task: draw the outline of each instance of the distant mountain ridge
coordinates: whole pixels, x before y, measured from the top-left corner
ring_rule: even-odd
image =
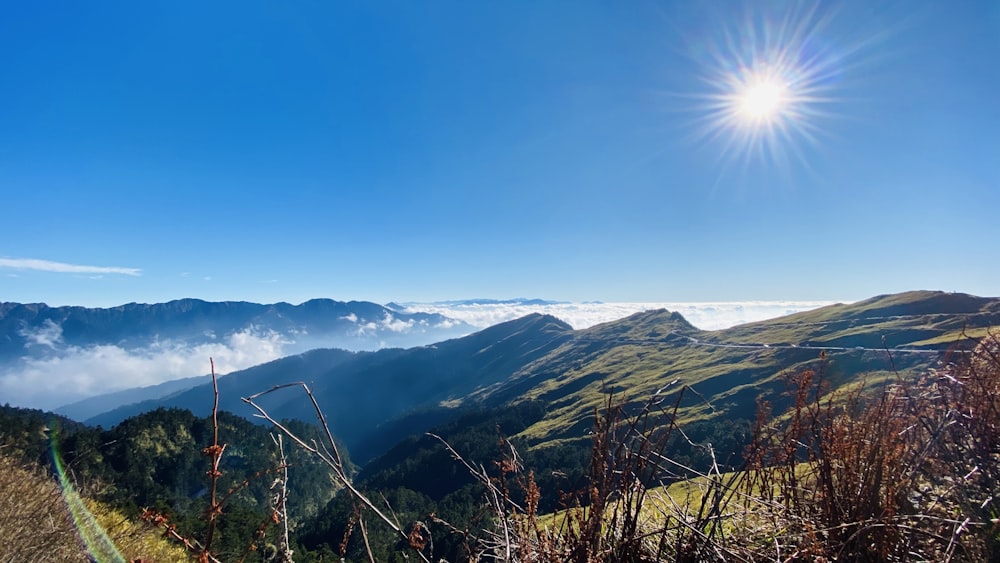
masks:
[[[227,373],[316,348],[340,348],[348,350],[373,350],[390,347],[413,347],[472,333],[476,328],[436,312],[395,311],[372,302],[314,299],[295,306],[288,303],[262,304],[239,301],[212,302],[195,299],[182,299],[158,304],[132,303],[111,308],[51,307],[43,303],[0,303],[0,399],[16,405],[56,410],[86,398],[111,393],[129,387],[152,386],[161,382],[208,374],[208,358],[214,358],[217,373]],[[75,415],[90,417],[116,406],[156,397],[157,389],[149,389],[145,396],[97,398],[91,405],[101,405],[97,410],[86,408]]]
[[[494,299],[490,298],[475,298],[471,299],[434,301],[426,304],[435,306],[462,307],[488,306],[505,305],[528,306],[536,306],[559,305],[571,303],[566,301],[558,301],[533,298]],[[395,311],[407,311],[415,303],[401,303],[392,302],[385,304],[385,307]],[[420,303],[416,305],[425,305],[425,303]]]
[[[566,301],[558,301],[533,298],[494,299],[486,298],[473,298],[475,299],[437,301],[432,304],[438,305],[549,305],[566,304]]]
[[[181,299],[159,304],[132,303],[110,308],[89,308],[74,306],[50,307],[43,303],[28,304],[0,302],[0,359],[24,353],[27,348],[43,348],[57,338],[66,345],[81,346],[112,344],[128,348],[146,345],[156,339],[171,339],[189,343],[209,341],[237,331],[251,329],[271,331],[297,339],[311,341],[308,347],[331,346],[372,349],[384,345],[413,345],[413,335],[432,334],[433,340],[470,332],[472,327],[437,313],[411,313],[393,310],[371,302],[314,299],[295,306],[288,303],[260,304],[240,301],[210,302],[197,299]]]

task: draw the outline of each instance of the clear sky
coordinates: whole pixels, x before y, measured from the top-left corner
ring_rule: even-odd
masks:
[[[760,1],[344,2],[173,1],[10,2],[0,14],[0,300],[100,306],[181,298],[299,302],[316,296],[384,302],[520,296],[570,300],[671,301],[774,299],[855,299],[912,288],[1000,295],[1000,101],[1000,3],[993,0],[789,3]]]

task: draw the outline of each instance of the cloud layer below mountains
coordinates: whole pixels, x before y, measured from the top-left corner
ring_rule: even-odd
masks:
[[[703,330],[716,330],[730,327],[740,324],[768,319],[817,308],[834,303],[829,301],[750,301],[746,302],[701,302],[569,303],[529,304],[516,302],[500,303],[423,304],[413,303],[405,305],[407,313],[421,311],[441,314],[481,328],[535,313],[549,314],[561,319],[577,329],[587,328],[594,325],[623,318],[637,312],[663,308],[680,313],[692,324]]]
[[[214,360],[217,373],[223,374],[269,361],[286,355],[284,351],[291,342],[279,334],[248,329],[237,332],[216,341],[193,345],[179,342],[159,341],[145,347],[128,349],[115,345],[100,345],[84,347],[65,345],[59,336],[53,336],[53,326],[46,326],[33,340],[25,356],[12,364],[0,366],[0,401],[14,405],[48,410],[90,396],[129,388],[148,386],[179,378],[207,374],[210,370],[209,357]]]
[[[175,341],[157,341],[147,346],[127,349],[117,345],[74,346],[64,343],[60,326],[48,324],[26,335],[28,342],[22,358],[0,367],[0,402],[25,407],[52,409],[93,395],[161,383],[165,381],[208,373],[210,357],[214,359],[217,373],[222,374],[246,368],[302,351],[304,347],[316,345],[308,334],[280,334],[266,329],[248,328],[198,344]],[[785,301],[779,302],[664,303],[585,303],[529,304],[515,303],[407,304],[407,311],[437,312],[480,329],[536,312],[551,314],[579,329],[622,318],[638,311],[663,308],[679,312],[693,324],[701,329],[717,329],[815,308],[830,303],[817,301]],[[353,339],[341,340],[335,345],[372,350],[380,346],[380,330],[396,333],[411,333],[428,343],[439,340],[427,326],[399,321],[386,326],[360,327]]]

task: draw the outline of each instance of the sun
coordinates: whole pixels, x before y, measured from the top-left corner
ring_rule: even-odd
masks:
[[[860,63],[855,60],[864,44],[840,46],[829,41],[828,28],[836,11],[828,12],[820,6],[791,3],[755,9],[744,16],[721,13],[713,15],[713,31],[704,37],[693,36],[689,43],[700,47],[691,51],[698,69],[697,90],[687,97],[695,102],[691,108],[695,124],[694,140],[716,152],[724,171],[733,163],[749,164],[756,163],[785,168],[798,162],[809,167],[807,161],[827,135],[826,126],[838,113],[842,98],[839,91],[845,69]]]
[[[735,110],[742,118],[752,123],[772,121],[779,117],[789,101],[789,91],[787,85],[778,80],[765,78],[748,85],[734,100]]]
[[[724,152],[726,157],[744,161],[756,159],[772,162],[787,162],[787,155],[799,152],[802,145],[814,142],[816,107],[821,101],[807,80],[801,80],[809,72],[783,50],[755,54],[753,58],[720,73],[713,83],[719,91],[709,96],[707,131],[714,137],[724,139]]]

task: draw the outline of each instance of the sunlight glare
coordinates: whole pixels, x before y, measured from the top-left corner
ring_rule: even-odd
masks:
[[[786,102],[787,88],[780,81],[765,79],[747,87],[745,91],[739,96],[737,111],[747,119],[754,121],[774,119],[781,112]]]
[[[696,102],[697,137],[710,142],[724,165],[739,161],[745,167],[754,161],[786,170],[796,163],[809,167],[807,156],[824,136],[824,122],[833,115],[830,108],[840,101],[836,91],[842,84],[841,77],[847,67],[856,63],[853,59],[865,45],[863,34],[857,41],[834,43],[829,38],[828,28],[836,11],[821,6],[791,3],[750,11],[742,16],[726,13],[714,13],[713,20],[718,26],[692,42],[700,47],[695,62],[700,66],[702,90],[691,95]]]

